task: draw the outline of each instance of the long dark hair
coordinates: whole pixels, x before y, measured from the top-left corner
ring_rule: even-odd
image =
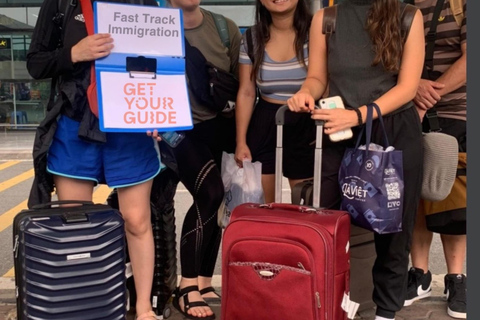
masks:
[[[397,71],[399,70],[403,49],[403,44],[400,23],[400,2],[397,0],[374,0],[367,18],[366,27],[374,46],[375,56],[373,63],[374,66],[381,63],[387,71]]]
[[[256,0],[256,6],[255,23],[253,35],[254,39],[254,48],[253,53],[255,57],[252,70],[251,77],[252,80],[256,79],[258,73],[264,57],[265,47],[270,38],[269,26],[272,24],[272,17],[269,11],[262,4],[260,0]],[[298,2],[294,14],[293,26],[296,32],[295,41],[295,50],[297,59],[306,67],[303,47],[307,38],[312,18],[312,14],[306,0],[298,0]]]

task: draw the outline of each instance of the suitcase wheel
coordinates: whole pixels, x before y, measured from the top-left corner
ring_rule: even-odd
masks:
[[[126,289],[126,311],[128,312],[130,309],[130,293],[128,289]]]
[[[172,313],[171,308],[167,306],[163,311],[163,319],[166,319],[170,317]]]

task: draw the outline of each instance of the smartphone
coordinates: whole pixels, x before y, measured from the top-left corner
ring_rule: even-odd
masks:
[[[185,133],[183,132],[169,131],[167,132],[163,132],[158,134],[162,137],[162,141],[164,141],[170,146],[174,148],[182,141],[185,136]]]
[[[331,97],[325,98],[319,101],[319,105],[321,109],[331,109],[340,108],[345,109],[343,102],[340,96],[335,96]],[[349,139],[353,137],[353,133],[351,129],[350,128],[329,135],[330,140],[334,142]]]

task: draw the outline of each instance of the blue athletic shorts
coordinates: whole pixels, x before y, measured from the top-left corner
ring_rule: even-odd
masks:
[[[125,187],[142,183],[155,177],[160,171],[162,166],[158,146],[155,140],[144,133],[107,133],[107,142],[102,144],[84,141],[78,137],[79,122],[71,119],[66,116],[61,116],[51,145],[48,152],[48,160],[47,169],[51,174],[78,179],[93,181],[97,183],[105,183],[112,188]]]

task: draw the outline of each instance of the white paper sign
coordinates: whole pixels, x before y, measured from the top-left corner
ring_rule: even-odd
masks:
[[[158,129],[191,127],[193,126],[184,75],[156,75],[155,79],[147,77],[131,78],[128,72],[110,72],[100,71],[101,95],[102,114],[100,118],[103,129],[130,129]],[[113,131],[129,131],[127,130],[109,130]]]
[[[96,33],[109,33],[114,40],[114,47],[111,53],[123,53],[139,55],[144,54],[150,55],[183,56],[183,23],[179,9],[109,3],[101,2],[96,2],[96,26]]]

